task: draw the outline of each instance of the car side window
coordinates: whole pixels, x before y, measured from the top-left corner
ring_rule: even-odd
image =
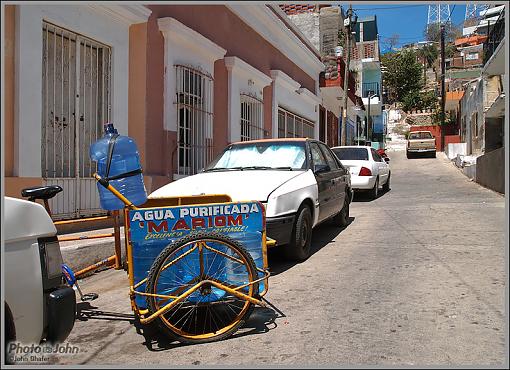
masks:
[[[339,166],[338,166],[337,162],[333,156],[333,155],[330,150],[327,146],[323,144],[319,144],[319,145],[322,150],[328,164],[332,170],[338,170]]]
[[[328,164],[318,145],[317,144],[312,142],[310,145],[311,153],[314,166],[321,165],[326,165]]]
[[[383,162],[383,160],[381,156],[372,148],[371,149],[372,155],[374,159],[374,161],[379,162]]]

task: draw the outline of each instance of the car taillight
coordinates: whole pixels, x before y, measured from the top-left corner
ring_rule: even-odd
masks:
[[[371,170],[365,167],[361,167],[360,171],[359,172],[359,176],[371,176],[372,174]]]

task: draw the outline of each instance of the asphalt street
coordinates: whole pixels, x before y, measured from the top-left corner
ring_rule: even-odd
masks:
[[[275,366],[378,365],[482,365],[503,366],[507,361],[505,294],[507,278],[505,252],[505,200],[503,196],[479,186],[460,173],[440,152],[436,158],[406,159],[404,152],[390,152],[392,174],[390,191],[382,194],[374,201],[358,193],[351,207],[351,222],[344,230],[326,224],[314,230],[313,254],[307,261],[297,264],[288,263],[273,249],[270,254],[271,280],[267,298],[276,309],[256,308],[245,327],[227,340],[199,345],[183,345],[172,342],[154,332],[140,330],[135,324],[128,297],[128,281],[125,271],[102,271],[81,282],[81,290],[100,294],[97,300],[78,304],[77,322],[67,342],[80,348],[78,355],[62,355],[52,361],[62,364],[111,364],[184,366],[201,365]]]

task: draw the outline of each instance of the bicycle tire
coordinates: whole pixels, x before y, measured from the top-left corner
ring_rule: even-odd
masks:
[[[247,320],[254,308],[253,304],[217,288],[205,286],[196,291],[167,312],[159,316],[154,320],[164,335],[183,343],[206,343],[224,339],[235,333]],[[166,247],[158,256],[151,267],[147,278],[146,293],[151,294],[162,294],[158,287],[172,286],[168,289],[176,288],[179,294],[207,278],[216,279],[208,275],[220,253],[216,252],[205,276],[205,258],[199,254],[199,265],[204,266],[200,273],[196,274],[196,260],[192,259],[194,251],[182,256],[200,242],[213,243],[217,249],[221,244],[225,250],[218,251],[229,254],[243,262],[232,268],[233,263],[229,258],[223,257],[227,261],[222,269],[239,269],[238,277],[242,272],[241,278],[245,284],[250,283],[245,289],[244,293],[252,297],[258,296],[258,283],[253,283],[258,276],[255,264],[252,257],[239,242],[225,235],[214,232],[196,232],[175,241]],[[153,296],[147,296],[147,306],[150,316],[162,307],[159,302],[160,297]],[[170,263],[173,270],[166,274],[170,279],[160,279],[163,272],[168,270],[166,260]],[[188,269],[184,274],[188,278],[197,275],[186,283],[183,276],[178,277],[177,273],[183,272],[182,268]],[[223,317],[229,315],[233,316],[224,321]],[[185,321],[180,326],[179,323],[186,315]],[[202,297],[208,297],[204,303]],[[195,281],[191,285],[189,281]]]

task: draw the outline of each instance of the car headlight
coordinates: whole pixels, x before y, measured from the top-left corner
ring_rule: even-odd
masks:
[[[47,276],[50,280],[51,279],[63,276],[62,275],[61,264],[62,266],[63,261],[60,249],[59,241],[52,241],[44,243],[45,251],[45,264],[46,268]]]

